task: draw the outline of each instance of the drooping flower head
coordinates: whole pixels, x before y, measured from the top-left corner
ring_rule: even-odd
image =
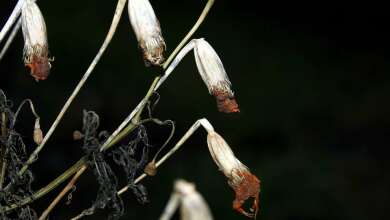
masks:
[[[231,89],[231,83],[227,75],[221,60],[215,51],[208,42],[203,39],[196,39],[195,42],[194,53],[197,66],[198,70],[210,93],[216,98],[217,104],[219,111],[228,113],[233,112],[239,112],[238,104],[235,99],[233,91]]]
[[[30,68],[31,75],[38,81],[41,80],[45,80],[49,75],[51,66],[49,57],[49,51],[48,44],[46,27],[44,19],[42,14],[36,3],[32,0],[26,0],[22,8],[21,18],[22,22],[22,29],[25,43],[24,48],[23,54],[24,60],[25,65]]]
[[[256,176],[251,173],[248,168],[237,159],[229,146],[223,138],[219,134],[214,131],[208,131],[207,141],[209,150],[213,159],[219,168],[224,174],[228,178],[228,183],[232,188],[235,192],[235,199],[233,202],[233,208],[239,212],[251,218],[255,218],[259,208],[260,180]],[[251,198],[255,199],[254,200],[252,207],[253,212],[248,212],[243,209],[242,206],[246,200]]]
[[[194,39],[189,42],[177,55],[171,63],[158,83],[156,87],[157,88],[164,82],[184,57],[187,53],[193,49],[196,63],[199,72],[211,95],[212,95],[216,98],[218,110],[222,112],[228,113],[239,112],[239,108],[237,103],[235,99],[234,93],[231,89],[231,83],[227,75],[221,60],[215,51],[207,41],[202,38],[200,39]]]
[[[143,53],[143,57],[146,65],[149,66],[150,64],[157,66],[163,63],[164,60],[163,53],[165,51],[166,45],[162,36],[161,30],[159,22],[149,1],[147,0],[129,0],[128,5],[128,11],[130,19],[131,24],[134,31],[140,47]]]

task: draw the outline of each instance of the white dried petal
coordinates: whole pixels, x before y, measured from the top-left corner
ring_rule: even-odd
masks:
[[[222,91],[227,92],[230,96],[234,95],[232,90],[230,89],[231,83],[227,75],[221,60],[215,51],[207,41],[203,39],[194,39],[195,45],[194,50],[194,54],[198,70],[203,80],[207,86],[211,95],[216,91]]]
[[[22,7],[22,15],[21,13],[22,27],[23,35],[25,43],[23,52],[24,60],[26,66],[30,67],[31,73],[36,80],[41,80],[46,79],[49,73],[50,69],[50,63],[48,57],[49,52],[48,47],[47,34],[45,22],[42,14],[40,10],[35,2],[31,0],[27,0]]]
[[[153,65],[160,65],[164,60],[163,53],[165,50],[166,45],[162,36],[161,30],[159,22],[149,1],[147,0],[129,0],[128,5],[128,11],[131,24],[134,31],[140,47],[143,51],[144,57],[145,62],[150,63]]]
[[[240,183],[242,178],[241,173],[245,172],[249,172],[248,168],[237,159],[230,147],[222,137],[218,133],[214,132],[209,132],[207,138],[208,147],[211,155],[214,161],[227,178],[229,179],[229,184],[236,185]]]
[[[38,45],[47,46],[47,34],[45,22],[42,14],[40,10],[35,2],[31,0],[26,0],[26,1],[22,8],[22,28],[26,46]]]
[[[170,64],[165,73],[159,81],[155,89],[156,90],[165,81],[180,62],[188,52],[194,49],[194,54],[197,67],[200,75],[207,87],[210,93],[216,98],[217,104],[219,111],[227,113],[238,112],[240,111],[237,103],[235,99],[233,91],[231,89],[231,83],[228,77],[221,61],[215,50],[211,47],[209,43],[203,39],[193,39],[184,47],[181,50]]]

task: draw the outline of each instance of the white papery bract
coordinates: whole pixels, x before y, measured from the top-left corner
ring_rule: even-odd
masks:
[[[42,14],[40,10],[35,2],[31,0],[26,0],[22,8],[21,18],[22,22],[22,29],[25,43],[23,52],[24,60],[25,65],[29,67],[32,75],[37,81],[46,79],[50,71],[51,66],[48,58],[49,52],[48,44],[46,27],[44,19]]]
[[[128,11],[130,19],[131,24],[137,38],[139,46],[142,50],[144,59],[146,64],[159,65],[164,61],[163,53],[166,47],[164,40],[162,36],[161,30],[159,22],[149,1],[147,0],[129,0],[128,5]]]

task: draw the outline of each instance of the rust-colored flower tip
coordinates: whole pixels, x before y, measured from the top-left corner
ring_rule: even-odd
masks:
[[[248,217],[252,218],[256,218],[257,213],[259,209],[260,180],[254,175],[250,172],[248,168],[237,159],[229,146],[223,138],[217,133],[211,130],[208,134],[207,141],[210,153],[213,159],[219,168],[224,174],[228,179],[228,183],[235,192],[235,199],[233,202],[233,209]],[[244,210],[242,206],[249,199],[253,199],[252,209],[249,212]]]
[[[43,137],[43,133],[41,129],[40,128],[40,121],[38,117],[35,121],[34,129],[33,134],[33,139],[36,144],[40,145],[42,143]]]
[[[22,21],[22,29],[25,43],[24,48],[23,54],[25,66],[29,67],[31,75],[33,76],[36,81],[48,79],[47,78],[50,72],[51,65],[48,57],[49,53],[47,37],[46,27],[44,19],[42,14],[37,5],[34,1],[30,0],[26,0],[22,8],[22,13],[21,17]]]
[[[231,89],[231,83],[227,75],[222,62],[219,57],[215,51],[208,42],[203,39],[195,39],[194,53],[197,66],[198,70],[210,93],[216,98],[218,110],[225,113],[230,113],[239,112],[239,108],[237,103],[234,97],[234,93]]]
[[[149,1],[147,0],[129,0],[128,5],[128,11],[131,24],[137,38],[139,46],[143,52],[143,56],[146,67],[151,65],[158,66],[164,62],[164,58],[163,54],[166,48],[166,45],[161,32],[160,24]]]
[[[216,90],[212,92],[212,94],[216,99],[218,110],[221,112],[227,113],[231,113],[240,112],[239,108],[234,96],[231,96],[228,92]]]

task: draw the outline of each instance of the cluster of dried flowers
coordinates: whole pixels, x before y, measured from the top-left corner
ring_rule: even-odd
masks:
[[[207,142],[210,153],[214,161],[227,178],[229,184],[235,192],[235,199],[233,203],[233,208],[248,217],[255,218],[259,208],[260,180],[248,170],[249,169],[238,160],[225,140],[218,134],[207,120],[203,119],[199,121],[208,131]],[[196,64],[199,74],[206,85],[210,94],[216,98],[217,105],[219,112],[232,113],[240,111],[233,92],[231,83],[220,58],[214,49],[204,38],[191,40],[177,55],[161,77],[155,90],[165,81],[175,68],[189,51],[193,50]],[[23,56],[25,65],[29,67],[32,75],[36,81],[44,80],[48,77],[51,67],[49,55],[49,49],[45,22],[42,14],[34,0],[25,0],[21,12],[22,27],[25,43]],[[165,59],[164,54],[166,47],[159,22],[151,5],[148,0],[128,0],[128,11],[131,25],[133,29],[143,56],[146,66],[162,66]],[[115,215],[120,216],[123,212],[121,202],[116,193],[116,179],[111,177],[115,177],[99,149],[102,144],[95,136],[97,125],[93,129],[93,135],[87,134],[89,129],[84,129],[84,134],[79,133],[75,136],[84,137],[84,147],[97,176],[101,187],[98,197],[92,208],[98,207],[103,208],[110,204],[116,211]],[[182,219],[213,219],[210,212],[202,197],[197,193],[193,184],[180,180],[175,183],[175,190],[171,198],[171,202],[164,213],[171,213],[174,208],[181,204]],[[115,162],[119,162],[123,167],[131,167],[132,172],[126,174],[136,193],[137,189],[134,183],[135,171],[145,164],[145,157],[140,162],[130,161],[120,153],[118,157],[114,158]],[[34,140],[39,144],[42,140],[42,133],[40,129],[38,117],[34,132]],[[245,211],[242,206],[249,199],[253,199],[253,204],[250,212]],[[106,170],[105,175],[100,174],[98,170]],[[167,215],[163,214],[162,219],[168,219]],[[124,151],[133,150],[130,146]],[[145,193],[139,193],[141,198]]]

